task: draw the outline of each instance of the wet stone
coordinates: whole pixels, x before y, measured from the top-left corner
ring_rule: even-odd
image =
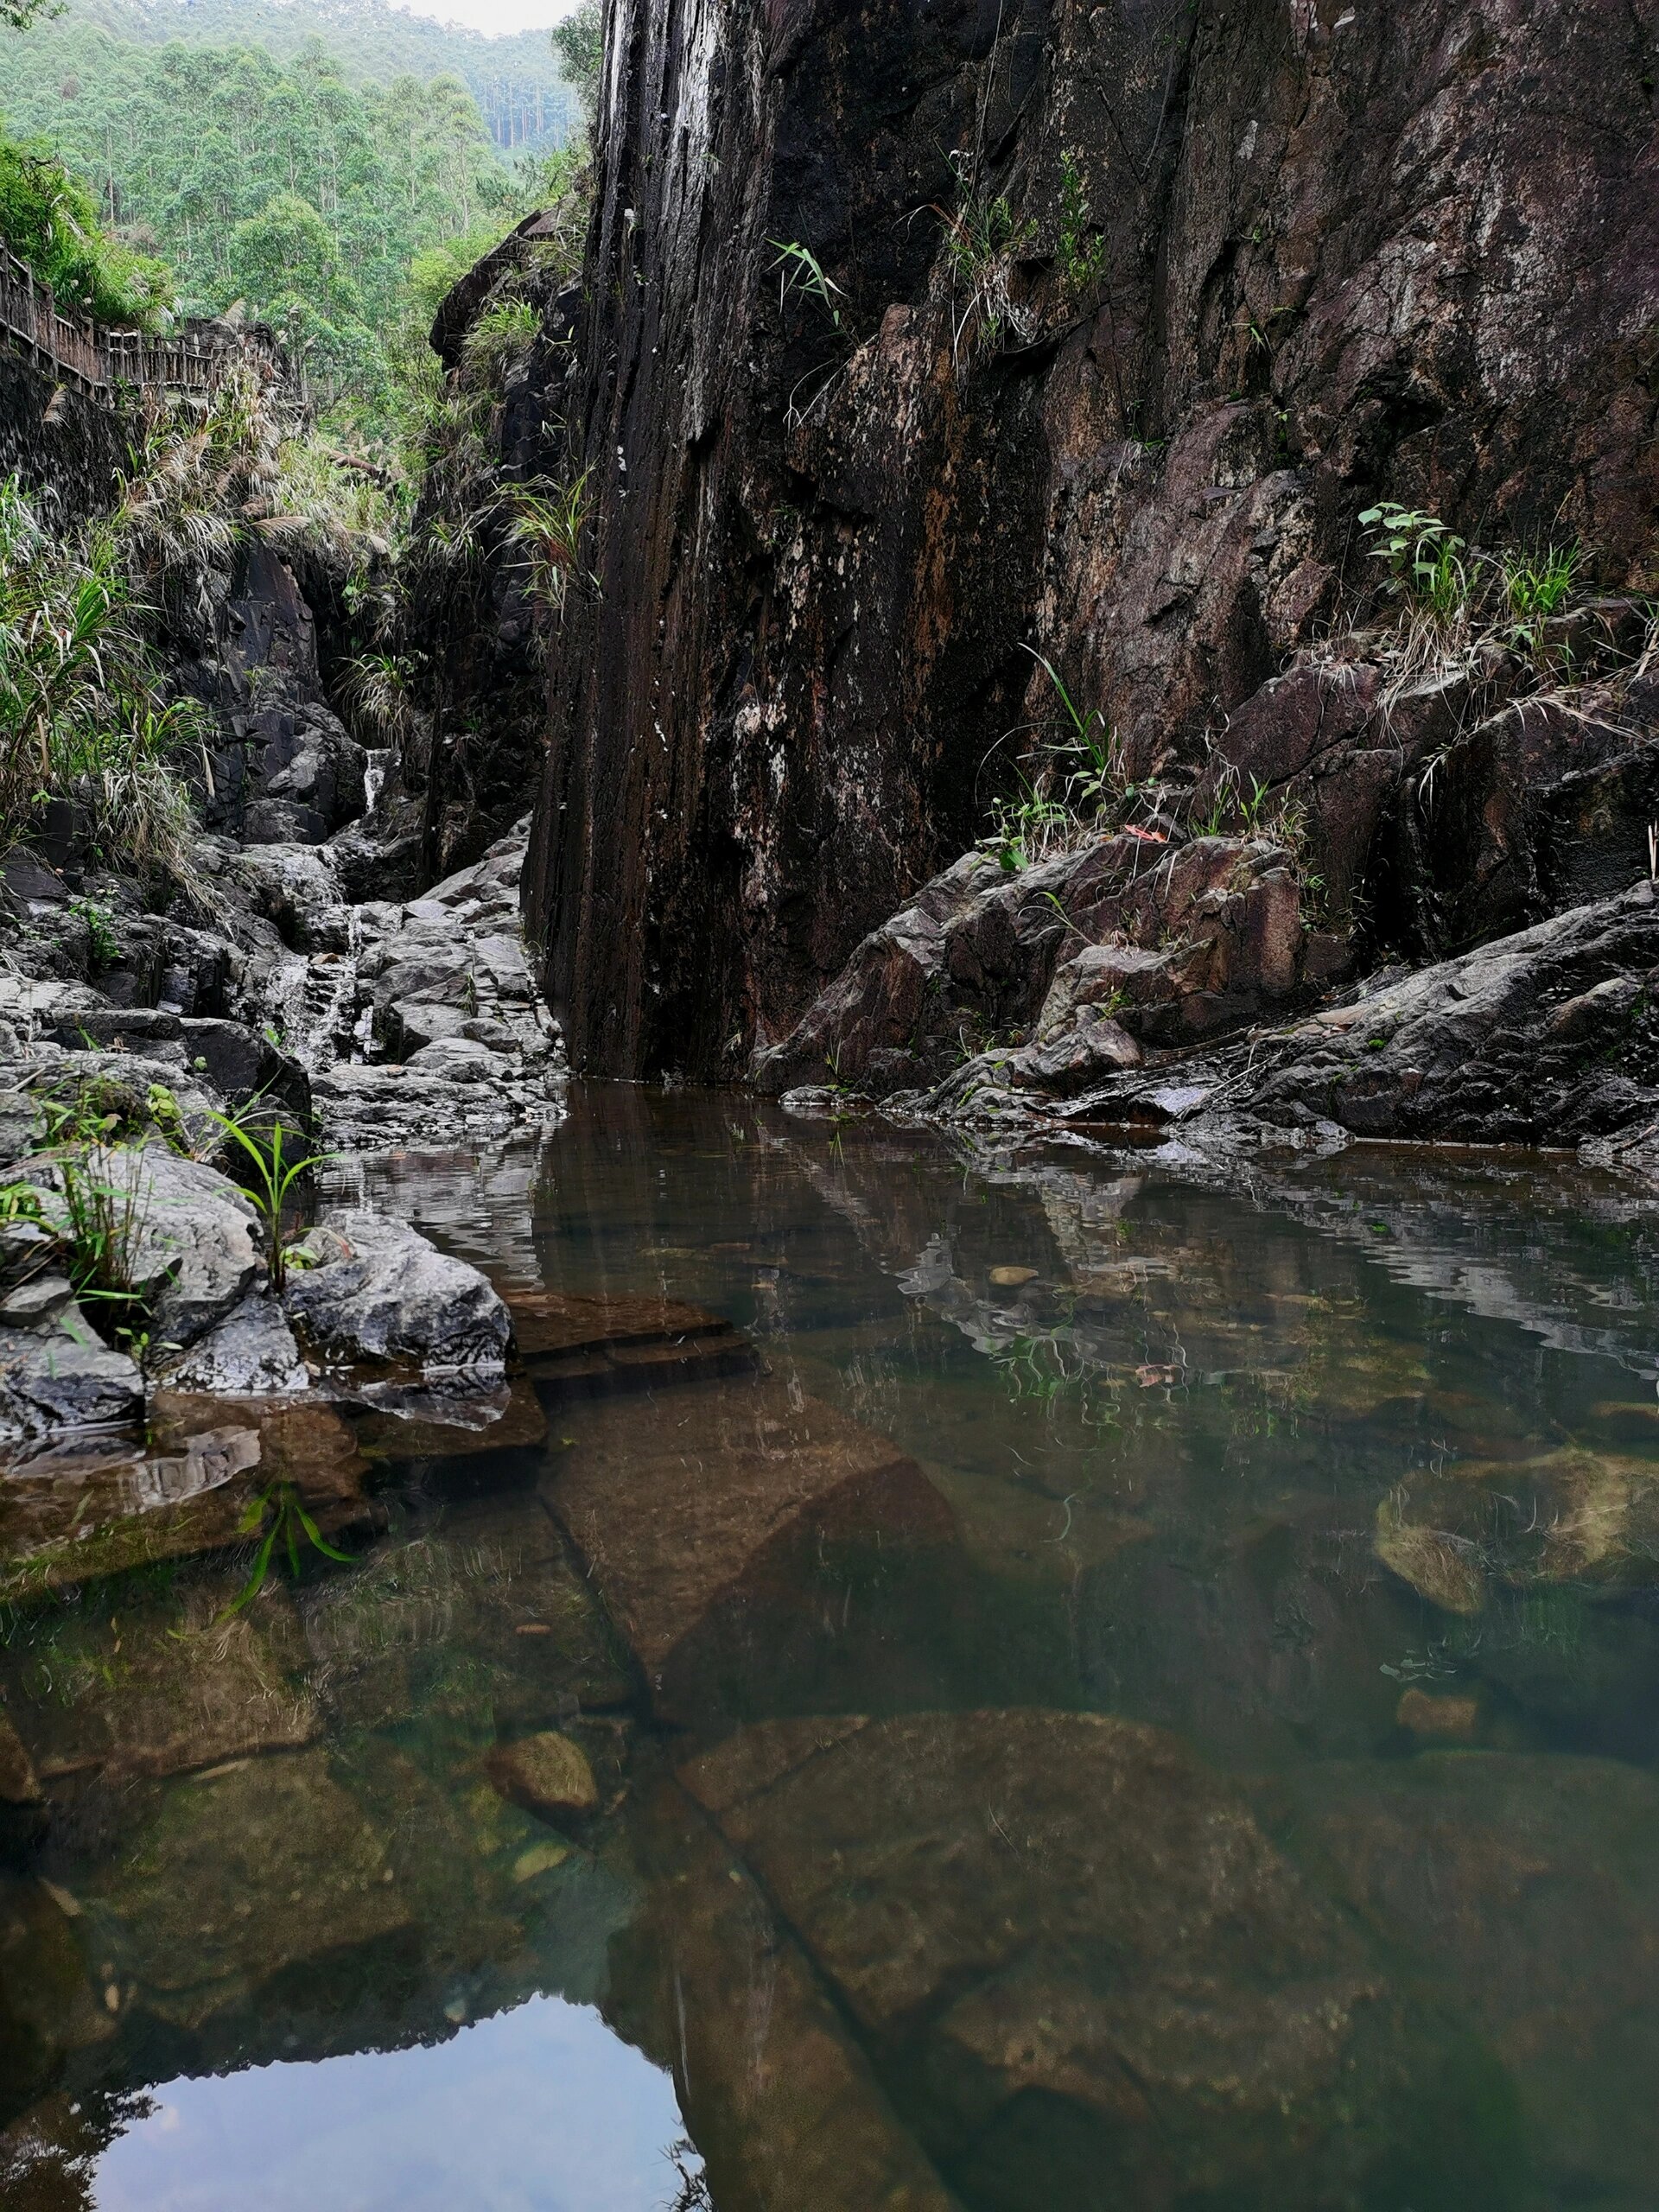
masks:
[[[976,2202],[987,2170],[1023,2174],[1015,2202],[1095,2202],[1109,2178],[1138,2202],[1172,2202],[1217,2171],[1300,2206],[1352,2182],[1389,2091],[1373,2046],[1391,2042],[1394,2006],[1374,1956],[1265,1836],[1249,1810],[1174,1738],[1124,1720],[1031,1709],[781,1726],[764,1724],[682,1771],[684,1785],[710,1808],[863,2030],[894,2056],[922,2038],[904,2068],[924,2136]],[[1033,2145],[1025,2136],[1030,2094],[1066,2115]],[[1311,2182],[1304,2164],[1315,2143],[1324,2164]]]
[[[557,1732],[544,1732],[495,1747],[485,1763],[492,1783],[503,1795],[531,1812],[552,1821],[589,1815],[599,1808],[600,1792],[587,1754],[569,1737]]]
[[[513,1294],[510,1300],[519,1354],[540,1389],[560,1397],[601,1395],[754,1372],[759,1363],[752,1346],[720,1317],[694,1306],[645,1296],[530,1292]]]
[[[331,1773],[327,1756],[320,1749],[233,1762],[215,1774],[170,1783],[152,1818],[88,1888],[85,1902],[100,1947],[115,1961],[123,1986],[132,1983],[141,2005],[178,2025],[197,2027],[221,2011],[248,2005],[260,1989],[300,1965],[312,1969],[401,1934],[410,1927],[410,1910],[395,1880],[389,1882],[385,1841]]]
[[[406,1224],[359,1208],[334,1210],[321,1224],[345,1243],[348,1254],[290,1275],[283,1294],[289,1319],[312,1347],[335,1361],[401,1361],[423,1368],[500,1367],[512,1335],[506,1309],[483,1274],[467,1264],[440,1252]]]
[[[891,1544],[947,1542],[955,1534],[950,1510],[913,1460],[887,1439],[778,1382],[724,1382],[659,1402],[619,1399],[568,1408],[561,1421],[570,1439],[542,1490],[590,1571],[613,1621],[639,1658],[663,1713],[696,1700],[697,1647],[751,1604],[798,1590],[825,1544],[845,1539]]]

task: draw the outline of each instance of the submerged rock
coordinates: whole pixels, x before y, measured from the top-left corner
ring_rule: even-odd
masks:
[[[531,1812],[554,1821],[593,1812],[599,1805],[599,1790],[587,1754],[569,1737],[556,1732],[546,1732],[495,1747],[485,1764],[493,1784],[503,1794]]]
[[[1313,2207],[1362,2195],[1366,2168],[1386,2153],[1402,2052],[1397,2009],[1375,1955],[1264,1834],[1244,1803],[1173,1737],[1125,1719],[1030,1709],[759,1724],[685,1768],[681,1777],[757,1875],[859,2026],[894,2063],[926,2142],[973,2203],[1180,2202],[1186,2192],[1224,2187],[1239,2198]]]
[[[644,1904],[644,1926],[613,1948],[610,2012],[624,2003],[623,2030],[672,2069],[677,2092],[718,2204],[812,2207],[812,2212],[960,2212],[960,2202],[898,2113],[842,2013],[762,1885],[686,1797],[671,1784],[654,1789],[632,1831],[653,1884]]]
[[[1659,2063],[1659,1869],[1651,1844],[1659,1820],[1659,1783],[1651,1773],[1613,1759],[1434,1750],[1402,1762],[1319,1762],[1300,1770],[1292,1784],[1296,1848],[1329,1872],[1339,1901],[1409,1960],[1418,1972],[1451,1986],[1508,2068],[1521,2107],[1511,2124],[1528,2144],[1528,2178],[1540,2202],[1643,2202],[1659,2153],[1659,2120],[1649,2089]]]
[[[312,1740],[321,1726],[316,1704],[294,1672],[303,1650],[292,1601],[272,1580],[248,1612],[228,1618],[226,1611],[245,1586],[245,1573],[235,1567],[213,1567],[184,1579],[177,1602],[162,1605],[99,1603],[96,1597],[65,1622],[54,1643],[51,1676],[39,1677],[25,1656],[9,1656],[3,1669],[9,1710],[41,1779],[51,1787],[96,1774],[110,1780],[165,1777],[266,1751],[291,1749]]]
[[[945,1544],[955,1533],[950,1507],[912,1459],[888,1440],[779,1382],[717,1381],[658,1402],[624,1396],[569,1405],[560,1415],[571,1443],[544,1479],[543,1493],[589,1567],[612,1618],[644,1668],[659,1712],[682,1715],[710,1694],[704,1670],[724,1681],[731,1667],[725,1643],[760,1606],[795,1607],[830,1545],[881,1547],[889,1564],[907,1547]],[[778,1666],[778,1649],[748,1656],[751,1664]]]
[[[120,1859],[99,1870],[84,1897],[100,1948],[144,2009],[180,2027],[200,2028],[217,2014],[252,2006],[259,1992],[297,1967],[314,1976],[411,1929],[411,1912],[400,1885],[389,1878],[386,1840],[331,1774],[326,1753],[316,1749],[249,1758],[196,1778],[173,1780]]]
[[[320,1225],[344,1242],[344,1253],[290,1274],[283,1295],[287,1313],[308,1342],[329,1360],[400,1361],[429,1369],[501,1367],[512,1339],[508,1310],[482,1274],[467,1264],[442,1253],[407,1224],[359,1209],[345,1208],[327,1211]]]
[[[0,1858],[20,1856],[45,1833],[48,1819],[48,1802],[29,1753],[3,1710],[0,1710]]]

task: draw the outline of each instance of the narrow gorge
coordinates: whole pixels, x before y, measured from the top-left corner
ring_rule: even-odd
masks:
[[[478,2204],[600,2212],[1643,2212],[1659,2148],[1646,2088],[1659,2047],[1659,0],[556,0],[512,39],[360,0],[0,0],[0,2201],[29,2212],[384,2212]]]

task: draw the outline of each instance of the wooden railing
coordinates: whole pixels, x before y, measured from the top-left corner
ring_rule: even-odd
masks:
[[[109,330],[60,312],[52,289],[7,249],[0,245],[0,334],[44,370],[92,396],[109,400],[120,387],[158,386],[175,391],[207,392],[213,389],[229,360],[251,349],[248,341],[206,341],[200,337],[160,338],[136,330]],[[253,340],[251,348],[269,355],[270,348]]]

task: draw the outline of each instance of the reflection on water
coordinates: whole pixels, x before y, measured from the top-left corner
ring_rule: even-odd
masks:
[[[97,2161],[93,2193],[101,2212],[453,2212],[461,2204],[493,2212],[656,2212],[672,2194],[667,2152],[680,2128],[670,2082],[608,2031],[594,2011],[542,1997],[462,2031],[438,2047],[342,2056],[323,2063],[278,2063],[216,2078],[174,2080],[149,2092],[147,2113],[132,2120]]]
[[[592,1091],[541,1150],[354,1168],[367,1192],[491,1271],[518,1310],[522,1371],[486,1402],[391,1391],[350,1406],[167,1408],[152,1452],[22,1468],[0,1481],[0,2195],[38,2207],[424,2203],[994,2212],[1138,2208],[1637,2208],[1652,2202],[1659,2038],[1659,1356],[1651,1325],[1659,1215],[1609,1181],[1509,1159],[1373,1154],[1220,1179],[1200,1163],[1058,1150],[1006,1155],[719,1098]],[[238,1612],[251,1496],[302,1498],[349,1567],[314,1555]]]

